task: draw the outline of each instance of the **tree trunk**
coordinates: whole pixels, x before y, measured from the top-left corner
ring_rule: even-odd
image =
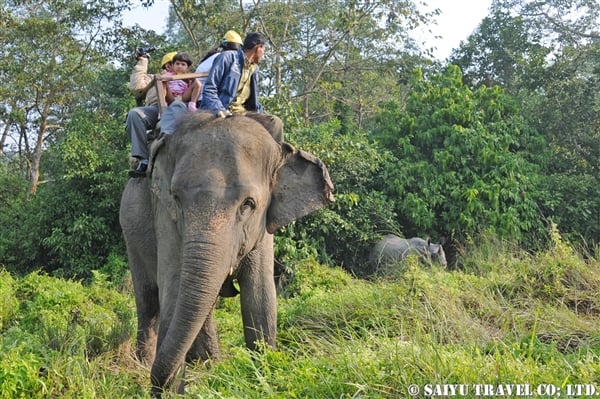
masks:
[[[10,129],[11,123],[9,122],[8,121],[3,132],[2,136],[0,140],[0,156],[4,155],[3,154],[3,149],[5,145],[6,141],[7,138],[10,131]]]
[[[42,127],[38,135],[36,142],[36,146],[33,154],[31,166],[30,184],[29,188],[30,194],[36,194],[39,180],[40,172],[40,166],[42,154],[43,150],[42,150],[44,138],[43,130],[46,130]]]
[[[30,194],[35,194],[39,183],[41,158],[43,154],[43,146],[48,128],[48,117],[51,105],[54,100],[53,92],[51,92],[46,102],[41,116],[41,120],[39,130],[37,134],[36,145],[32,155],[30,189]]]

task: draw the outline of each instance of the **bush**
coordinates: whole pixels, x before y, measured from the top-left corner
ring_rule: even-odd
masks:
[[[388,196],[395,199],[395,211],[400,217],[400,224],[406,234],[453,238],[463,242],[487,230],[501,237],[530,244],[536,243],[544,230],[535,199],[539,177],[538,168],[529,161],[529,153],[543,149],[542,141],[522,118],[514,100],[497,87],[482,87],[473,92],[463,84],[460,69],[451,65],[444,73],[426,77],[418,70],[413,82],[414,86],[404,109],[397,104],[388,104],[387,109],[372,121],[372,137],[395,155],[395,161],[386,163],[382,172],[384,185],[379,189]]]
[[[67,127],[68,133],[45,154],[44,167],[46,183],[39,186],[37,194],[5,208],[10,217],[2,217],[3,225],[0,240],[0,258],[6,262],[5,266],[11,271],[23,275],[41,267],[47,272],[66,277],[91,279],[91,271],[103,267],[111,253],[124,253],[124,244],[118,220],[119,199],[127,177],[123,172],[126,162],[126,136],[123,132],[122,123],[99,112],[90,119],[90,114],[84,113],[74,118]]]
[[[12,323],[13,319],[17,313],[18,307],[18,301],[15,295],[15,290],[16,282],[6,270],[0,268],[0,303],[3,305],[0,308],[0,331]]]

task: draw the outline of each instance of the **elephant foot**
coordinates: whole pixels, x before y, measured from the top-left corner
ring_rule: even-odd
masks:
[[[156,371],[157,364],[152,365],[151,379],[152,387],[150,393],[153,398],[161,398],[163,393],[167,392],[170,393],[175,393],[182,396],[185,392],[185,384],[186,364],[183,363],[169,376]]]
[[[138,361],[145,365],[146,366],[150,366],[153,364],[154,360],[155,354],[154,350],[148,350],[148,348],[144,346],[144,347],[139,348],[141,347],[136,348],[135,354]]]
[[[186,363],[194,363],[198,361],[206,362],[213,361],[218,361],[220,357],[220,351],[218,345],[218,340],[213,339],[214,337],[201,336],[196,340],[188,352],[186,356]]]
[[[155,358],[157,343],[156,320],[152,320],[149,327],[142,328],[141,326],[138,332],[135,351],[136,358],[143,364],[150,367],[153,363]]]
[[[159,387],[153,386],[150,393],[152,398],[155,399],[161,399],[163,391],[163,389]]]
[[[150,394],[153,399],[161,399],[164,392],[163,388],[157,386],[153,386],[151,390]],[[185,391],[185,385],[183,381],[181,381],[181,382],[177,384],[175,391],[178,395],[184,395]]]

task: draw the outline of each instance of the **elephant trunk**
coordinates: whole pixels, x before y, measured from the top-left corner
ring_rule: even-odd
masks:
[[[221,251],[227,247],[214,243],[210,244],[205,241],[190,241],[184,244],[183,251],[179,293],[174,312],[166,333],[160,336],[165,338],[160,343],[151,373],[153,387],[160,389],[173,383],[177,372],[184,363],[186,355],[215,304],[220,289],[229,272],[230,268],[226,260],[230,258]]]

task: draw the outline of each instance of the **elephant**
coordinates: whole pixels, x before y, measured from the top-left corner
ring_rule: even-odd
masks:
[[[151,367],[152,395],[159,398],[166,388],[184,393],[183,377],[186,361],[219,357],[218,341],[213,320],[213,312],[218,296],[231,296],[239,293],[233,282],[238,282],[245,343],[249,349],[256,350],[259,340],[275,348],[276,334],[276,292],[273,271],[274,266],[273,235],[276,230],[333,202],[333,186],[327,168],[321,160],[284,142],[277,142],[269,133],[269,122],[258,115],[238,115],[222,118],[203,112],[188,113],[179,121],[176,133],[162,137],[153,144],[148,178],[130,178],[122,194],[119,217],[123,232],[134,289],[138,319],[136,355]]]
[[[429,239],[427,240],[417,237],[407,239],[399,237],[393,234],[388,234],[376,243],[369,255],[369,263],[377,270],[380,265],[394,261],[404,261],[409,254],[417,254],[421,260],[427,263],[436,262],[440,264],[444,267],[447,267],[447,262],[443,246],[443,241],[438,244],[432,243]]]

